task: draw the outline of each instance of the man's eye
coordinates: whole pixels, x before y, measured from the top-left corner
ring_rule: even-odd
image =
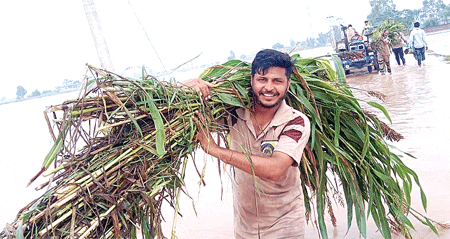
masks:
[[[283,82],[282,80],[274,80],[275,83],[279,84]]]

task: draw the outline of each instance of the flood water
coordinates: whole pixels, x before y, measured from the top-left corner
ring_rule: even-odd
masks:
[[[447,109],[450,97],[446,88],[448,84],[450,65],[444,62],[440,58],[428,55],[424,67],[418,67],[412,54],[407,54],[406,58],[407,66],[398,66],[393,57],[391,59],[392,75],[386,75],[370,74],[365,70],[356,71],[347,76],[347,82],[357,98],[361,100],[361,105],[379,116],[395,130],[405,137],[398,142],[390,143],[399,149],[412,154],[417,158],[403,157],[404,163],[415,171],[418,175],[422,186],[428,198],[428,205],[427,216],[434,220],[441,222],[450,222],[450,182],[449,178],[450,172],[450,153],[447,148],[450,137],[450,126],[447,122],[450,115]],[[417,229],[413,232],[414,238],[450,238],[450,229],[441,229],[439,237],[429,229],[412,217],[410,219]],[[383,104],[390,115],[393,124],[390,124],[380,111],[367,105],[364,101],[373,101]],[[413,191],[413,208],[423,212],[417,186]],[[368,225],[368,238],[383,238],[376,232],[375,224],[371,221]],[[334,231],[334,238],[344,238],[346,218],[342,217],[342,227]],[[385,95],[384,102],[368,95],[366,91],[377,91]],[[357,234],[356,223],[355,226],[345,238],[355,238]],[[345,216],[346,211],[341,211],[340,216]],[[400,236],[395,238],[404,238]]]
[[[402,150],[412,154],[417,158],[403,157],[404,162],[417,173],[428,200],[427,217],[440,222],[450,222],[450,152],[447,148],[450,140],[449,108],[447,104],[450,100],[447,88],[450,70],[450,66],[439,57],[428,55],[424,67],[417,67],[413,57],[410,53],[406,58],[407,66],[397,66],[395,59],[391,56],[392,75],[381,76],[373,73],[369,74],[364,70],[354,71],[347,77],[347,81],[364,107],[369,107],[363,101],[375,101],[384,105],[389,112],[392,120],[391,126],[406,138],[392,144]],[[42,113],[46,106],[60,103],[67,99],[73,99],[77,94],[67,94],[0,106],[0,230],[8,222],[12,222],[17,212],[29,202],[38,196],[43,192],[36,192],[32,189],[46,179],[40,179],[29,188],[25,188],[28,180],[38,171],[45,156],[52,145],[50,136]],[[182,194],[180,206],[182,217],[177,217],[176,230],[177,238],[219,238],[224,239],[233,238],[233,214],[231,188],[229,176],[224,174],[220,177],[217,172],[217,160],[210,158],[199,152],[195,158],[199,167],[205,166],[206,178],[206,186],[198,186],[199,179],[191,163],[187,167],[186,184],[190,197]],[[347,233],[346,209],[335,205],[338,227],[334,228],[327,222],[329,238],[360,238],[355,222]],[[416,229],[413,233],[414,238],[450,238],[450,229],[439,229],[440,236],[436,236],[433,232],[416,220],[410,217]],[[441,54],[448,54],[450,35],[447,39],[430,36],[430,49]],[[172,228],[173,212],[170,208],[164,208],[163,214],[166,221],[163,225],[164,234],[169,237]],[[367,224],[367,238],[382,238],[370,217]],[[413,207],[423,213],[418,189],[413,187]],[[307,238],[318,238],[318,231],[311,222],[307,226]],[[366,90],[378,91],[386,95],[384,102],[367,95]],[[300,54],[304,57],[312,55],[324,55],[320,52],[305,52]],[[382,118],[382,113],[374,109],[367,108]],[[399,239],[404,237],[394,236]]]

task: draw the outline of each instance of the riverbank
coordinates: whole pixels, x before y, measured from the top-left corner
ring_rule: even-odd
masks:
[[[441,25],[432,27],[427,27],[422,29],[428,34],[432,34],[437,32],[446,31],[450,31],[450,24],[445,24]]]
[[[430,56],[431,55],[442,58],[444,62],[447,62],[445,63],[450,64],[450,55],[445,55],[437,53],[432,50],[428,50],[427,52]]]

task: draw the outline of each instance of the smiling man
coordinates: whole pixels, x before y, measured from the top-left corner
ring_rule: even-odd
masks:
[[[216,144],[209,133],[203,132],[197,133],[197,138],[205,152],[233,166],[234,170],[233,181],[233,198],[235,234],[235,238],[304,238],[305,216],[302,191],[300,185],[300,172],[298,166],[310,134],[310,122],[304,114],[287,105],[284,99],[289,89],[292,70],[294,66],[288,54],[269,49],[258,52],[252,64],[251,91],[253,98],[253,106],[250,110],[241,108],[232,111],[227,121],[232,142],[229,150]],[[205,98],[209,98],[209,89],[212,85],[199,79],[190,79],[184,83],[200,90]]]

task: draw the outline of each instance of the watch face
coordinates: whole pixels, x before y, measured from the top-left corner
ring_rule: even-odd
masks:
[[[275,147],[278,142],[277,140],[266,140],[261,142],[261,152],[265,155],[272,155]]]

